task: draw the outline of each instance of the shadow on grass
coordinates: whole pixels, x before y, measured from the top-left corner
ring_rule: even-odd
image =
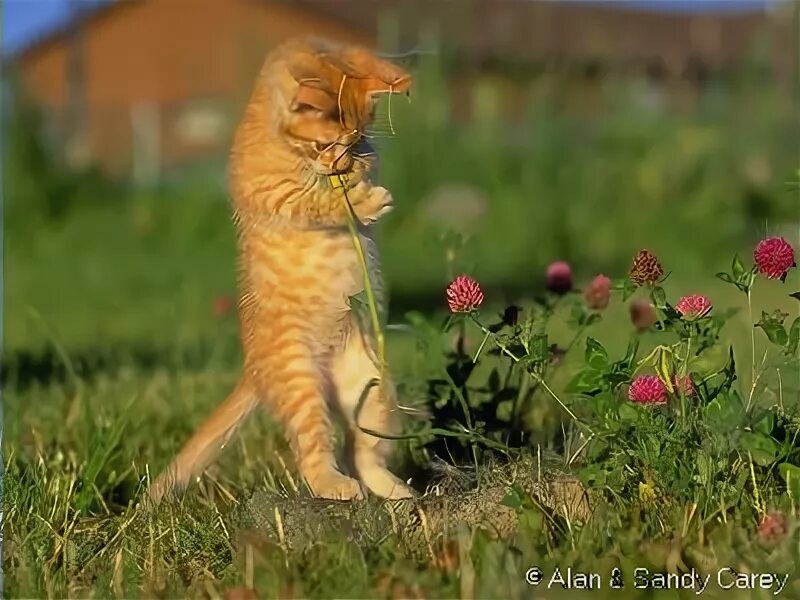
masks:
[[[213,363],[235,366],[239,358],[238,348],[229,343],[205,338],[178,345],[155,345],[147,343],[119,343],[107,346],[98,346],[67,351],[66,361],[52,346],[35,350],[26,349],[4,353],[0,367],[0,385],[5,389],[12,389],[22,392],[35,385],[66,384],[74,376],[84,381],[90,381],[101,374],[114,374],[125,368],[132,368],[140,372],[150,372],[158,370],[177,371],[201,371]]]
[[[146,341],[121,341],[105,345],[100,344],[90,347],[66,348],[66,361],[53,346],[16,349],[4,352],[0,364],[0,384],[3,388],[24,391],[34,385],[50,385],[69,382],[71,369],[78,378],[87,381],[102,373],[114,374],[123,368],[133,368],[144,373],[159,370],[185,370],[196,371],[204,369],[214,360],[226,366],[234,367],[241,363],[241,353],[236,339],[199,338],[195,340],[172,344],[156,344]],[[414,311],[430,314],[445,310],[444,285],[440,294],[430,290],[425,293],[399,293],[391,295],[390,320],[394,322],[402,322],[406,313]],[[516,286],[489,290],[495,298],[501,299],[523,297],[531,290]]]

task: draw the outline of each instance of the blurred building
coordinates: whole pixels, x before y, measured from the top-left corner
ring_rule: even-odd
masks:
[[[453,115],[464,120],[485,104],[501,104],[500,111],[513,116],[530,100],[524,89],[537,74],[568,73],[581,84],[609,76],[638,77],[689,96],[707,80],[735,72],[756,53],[769,80],[791,81],[797,66],[794,45],[796,23],[785,8],[774,15],[763,11],[726,14],[670,14],[617,8],[596,3],[478,0],[459,2],[387,2],[380,0],[120,0],[77,14],[70,24],[24,49],[14,59],[25,95],[43,110],[47,140],[73,165],[95,163],[112,176],[131,176],[142,184],[157,181],[163,172],[227,152],[233,127],[266,52],[286,38],[310,33],[391,50],[428,49],[437,41],[448,58]],[[582,87],[577,95],[591,103],[590,88]]]

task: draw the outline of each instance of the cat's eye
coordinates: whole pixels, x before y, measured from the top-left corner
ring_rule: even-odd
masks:
[[[322,112],[319,108],[307,103],[295,102],[292,106],[292,111],[296,113],[307,114],[312,113],[321,114]]]
[[[298,89],[291,103],[292,111],[297,113],[318,115],[326,113],[337,105],[335,99],[327,92],[305,85],[301,85]]]

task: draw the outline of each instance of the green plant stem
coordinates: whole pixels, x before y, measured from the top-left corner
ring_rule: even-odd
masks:
[[[577,425],[585,429],[591,434],[593,433],[590,427],[581,421],[551,389],[540,375],[529,372],[529,375],[547,391],[552,398],[556,400],[561,407],[565,410]],[[502,352],[512,359],[516,363],[520,362],[521,358],[517,356],[495,337],[495,342]],[[486,336],[492,336],[496,335],[490,331],[481,323],[477,319],[474,314],[470,314],[471,319],[481,330]]]
[[[491,336],[495,337],[495,343],[501,351],[511,358],[517,364],[521,359],[514,354],[500,341],[496,339],[496,335],[480,323],[477,319],[474,314],[471,314],[470,317],[473,323],[477,325],[487,338]]]
[[[654,289],[652,286],[650,288],[649,297],[656,312],[659,326],[662,333],[664,332],[664,322],[661,315],[661,307],[659,307],[657,302],[655,298]]]
[[[751,341],[751,387],[745,411],[747,413],[749,412],[756,384],[756,371],[755,348],[755,328],[753,325],[753,319],[751,293],[751,286],[748,286],[746,290],[748,310],[748,316],[750,325]]]
[[[443,373],[456,396],[465,418],[467,428],[470,434],[474,434],[474,429],[468,404],[464,396],[462,391],[452,378],[445,368]],[[470,443],[474,463],[476,470],[478,474],[479,466],[477,452],[477,447],[473,438]]]
[[[490,439],[473,431],[464,431],[462,432],[433,427],[425,429],[417,433],[393,435],[380,432],[362,427],[361,430],[370,435],[383,439],[395,441],[421,439],[430,435],[436,435],[444,437],[451,437],[461,439],[466,439],[473,443],[479,442],[489,447],[508,455],[508,448],[503,444]]]
[[[466,425],[470,433],[474,431],[469,407],[462,391],[452,378],[445,368],[443,373],[456,396],[465,418]],[[462,351],[466,345],[466,324],[463,319],[458,323],[459,335],[458,346],[457,350],[459,365],[461,360]],[[476,471],[477,474],[479,467],[478,458],[477,447],[474,440],[470,440],[470,446]],[[473,361],[474,363],[477,359],[477,353]],[[481,347],[478,351],[480,354]]]
[[[485,334],[480,345],[479,346],[472,360],[473,363],[477,363],[479,357],[489,338],[489,334]]]
[[[586,331],[587,327],[586,325],[580,325],[570,343],[566,346],[565,351],[565,355],[569,352],[584,332]]]
[[[594,433],[590,427],[582,422],[577,417],[548,385],[540,375],[536,374],[530,374],[548,393],[570,416],[576,424],[585,429],[589,434],[594,435]]]
[[[385,370],[385,339],[380,322],[379,312],[362,242],[357,228],[355,215],[347,193],[347,188],[343,177],[339,174],[338,178],[343,192],[342,196],[346,205],[347,221],[348,226],[358,258],[363,277],[369,310],[376,342],[380,373],[382,380]]]
[[[690,359],[692,342],[691,327],[694,325],[690,325],[690,331],[687,343],[686,354],[681,371],[681,378],[684,378],[688,376],[688,364]],[[683,418],[686,418],[685,393],[682,379],[678,383],[678,389],[680,401],[680,413]]]
[[[516,431],[519,429],[520,421],[520,416],[519,412],[523,400],[526,396],[528,392],[529,378],[525,377],[520,373],[518,387],[518,391],[514,399],[512,407],[512,431]]]
[[[403,434],[391,434],[374,430],[361,426],[358,418],[369,390],[372,386],[380,384],[376,377],[368,383],[357,404],[354,413],[356,426],[362,431],[377,438],[396,441],[407,440],[422,439],[430,435],[438,435],[446,437],[454,437],[460,439],[466,439],[472,443],[479,442],[487,446],[501,451],[507,454],[507,448],[502,444],[486,437],[474,431],[467,429],[464,431],[455,431],[432,427],[427,428],[415,433]]]

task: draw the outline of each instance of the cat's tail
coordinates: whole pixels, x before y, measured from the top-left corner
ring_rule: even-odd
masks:
[[[148,491],[148,502],[154,505],[158,504],[165,495],[175,493],[184,489],[193,478],[199,476],[205,467],[227,443],[236,431],[238,427],[252,411],[258,402],[257,394],[249,382],[242,380],[226,399],[213,412],[192,435],[172,462],[151,485]]]

